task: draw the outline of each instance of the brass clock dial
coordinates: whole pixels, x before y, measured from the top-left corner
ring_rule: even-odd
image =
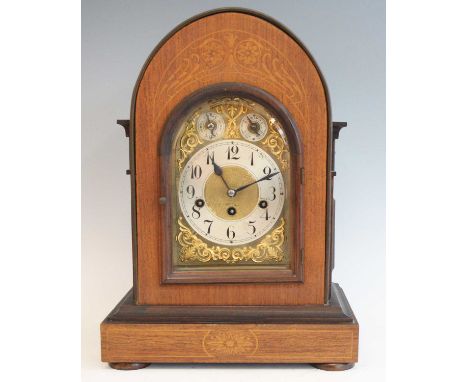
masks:
[[[181,173],[179,185],[179,199],[180,207],[188,224],[198,235],[216,244],[232,246],[250,243],[264,236],[280,218],[284,202],[285,192],[283,177],[279,168],[274,159],[262,148],[241,140],[222,140],[205,146],[190,157]]]
[[[189,266],[209,267],[229,266],[231,270],[239,266],[286,267],[290,263],[294,232],[294,219],[289,218],[295,207],[293,195],[293,185],[288,138],[274,110],[248,98],[224,95],[200,100],[192,105],[177,124],[179,129],[173,141],[172,157],[173,179],[172,197],[173,251],[173,262],[180,267]]]

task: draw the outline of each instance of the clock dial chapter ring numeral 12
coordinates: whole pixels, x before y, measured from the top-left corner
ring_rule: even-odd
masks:
[[[270,231],[281,216],[284,203],[285,190],[283,176],[272,157],[259,147],[244,141],[236,140],[223,140],[209,144],[194,154],[187,162],[181,173],[178,192],[180,209],[191,228],[200,236],[217,244],[230,245],[242,245],[257,240]]]

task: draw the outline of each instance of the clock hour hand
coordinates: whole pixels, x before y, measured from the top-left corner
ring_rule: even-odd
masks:
[[[236,193],[259,182],[266,180],[271,180],[272,177],[278,174],[279,174],[279,172],[276,172],[269,174],[259,179],[258,180],[242,186],[234,190]]]
[[[223,172],[221,167],[215,163],[214,158],[212,161],[214,169],[214,171],[216,175],[221,177],[222,180],[226,186],[228,190],[231,190],[230,186],[227,183],[223,176]]]

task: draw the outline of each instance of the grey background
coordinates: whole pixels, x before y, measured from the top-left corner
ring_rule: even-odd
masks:
[[[314,375],[322,380],[343,379],[344,374],[325,373],[306,366],[156,366],[134,373],[118,374],[100,362],[99,324],[132,284],[130,206],[130,183],[125,171],[128,167],[128,142],[121,127],[115,125],[115,119],[128,119],[132,91],[140,69],[155,45],[179,23],[200,12],[224,6],[238,6],[258,10],[274,18],[289,28],[308,47],[321,69],[328,84],[334,121],[347,121],[349,126],[342,130],[337,146],[335,195],[336,199],[336,264],[333,279],[343,287],[360,323],[360,361],[355,369],[344,373],[349,380],[382,380],[384,372],[385,182],[385,2],[380,0],[254,1],[118,1],[90,0],[82,2],[82,321],[83,380],[101,380],[109,378],[148,380],[190,377],[192,381],[215,379],[234,380],[251,380],[263,377],[273,380],[307,379]]]

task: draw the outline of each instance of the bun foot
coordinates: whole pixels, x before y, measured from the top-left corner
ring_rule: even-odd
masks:
[[[146,363],[128,362],[111,362],[113,363],[109,363],[109,366],[114,369],[121,370],[136,370],[140,369],[145,368],[150,365],[150,363]]]
[[[354,363],[321,363],[317,364],[312,364],[315,368],[328,371],[342,371],[350,369],[354,367]]]

